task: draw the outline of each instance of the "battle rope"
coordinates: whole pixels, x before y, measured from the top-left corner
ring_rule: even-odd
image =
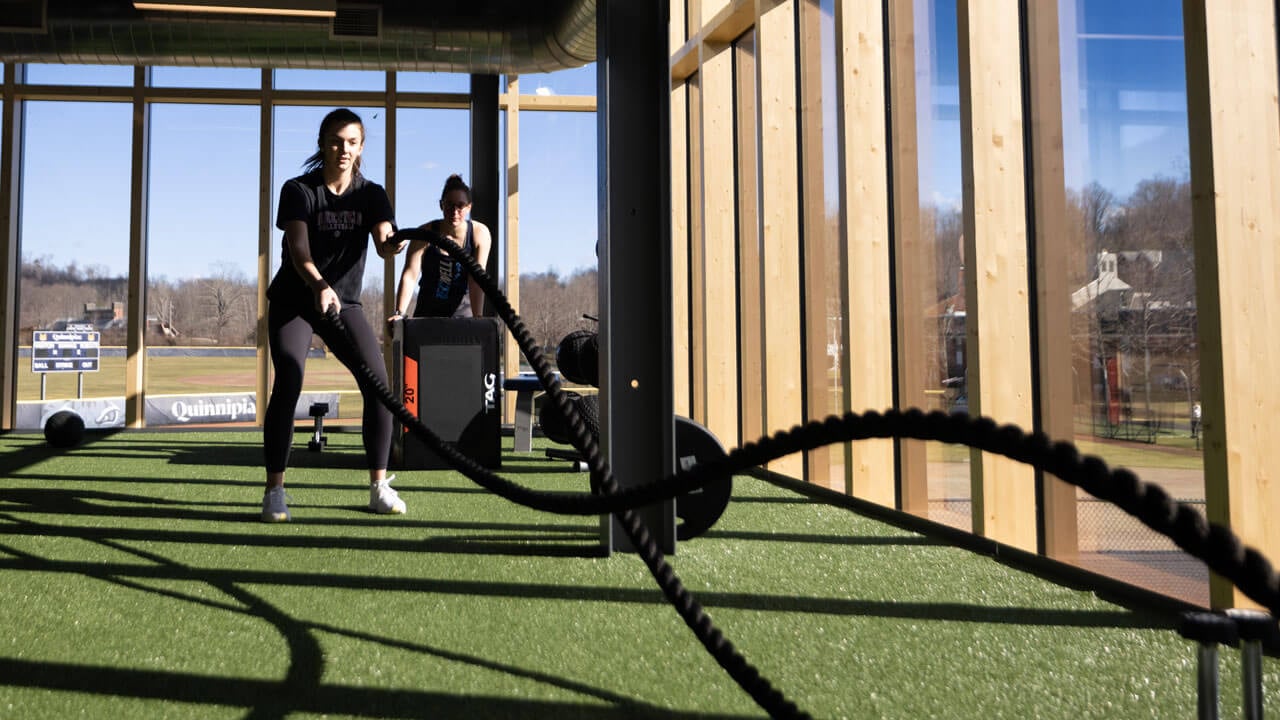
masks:
[[[373,390],[385,406],[431,448],[477,484],[517,504],[552,513],[577,515],[614,514],[670,603],[717,662],[771,717],[808,718],[738,653],[680,581],[633,509],[665,500],[783,456],[840,442],[874,438],[920,439],[962,444],[1023,462],[1055,476],[1121,508],[1230,581],[1246,595],[1280,617],[1280,581],[1270,561],[1256,549],[1244,545],[1230,529],[1208,521],[1192,506],[1173,500],[1162,487],[1144,482],[1127,469],[1112,469],[1097,456],[1082,456],[1071,442],[1054,442],[1041,433],[1029,434],[1015,425],[999,425],[989,418],[918,410],[850,413],[804,424],[732,450],[721,460],[700,464],[641,487],[621,491],[574,404],[568,399],[525,325],[487,273],[457,246],[428,230],[401,230],[397,236],[427,241],[443,249],[478,282],[517,342],[548,395],[569,422],[573,445],[586,459],[591,472],[593,493],[552,494],[529,490],[496,475],[448,445],[403,406],[380,379],[367,367],[359,367],[357,378]],[[326,315],[344,337],[351,338],[335,311]]]

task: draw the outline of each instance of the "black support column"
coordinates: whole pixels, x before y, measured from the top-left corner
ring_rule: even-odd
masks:
[[[667,53],[668,3],[663,0],[599,0],[597,5],[599,222],[601,371],[600,376],[602,445],[619,485],[624,489],[654,482],[674,470],[674,425],[672,392],[670,187],[669,168],[669,59]],[[665,553],[675,552],[675,502],[668,501],[639,510],[642,519]],[[602,520],[602,540],[607,550],[630,550],[632,545],[615,519]]]
[[[472,189],[473,201],[471,217],[489,227],[494,239],[485,269],[489,275],[501,284],[498,273],[500,250],[498,239],[500,230],[499,215],[499,79],[497,75],[470,75],[470,113],[471,165],[469,183]],[[490,316],[495,315],[490,299],[486,299],[483,315]]]

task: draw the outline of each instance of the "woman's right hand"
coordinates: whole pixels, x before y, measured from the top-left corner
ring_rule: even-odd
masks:
[[[322,314],[326,314],[328,308],[332,307],[335,312],[340,312],[341,308],[341,303],[335,291],[326,284],[316,292],[316,310]]]

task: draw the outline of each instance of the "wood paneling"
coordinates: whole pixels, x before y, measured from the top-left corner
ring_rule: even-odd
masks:
[[[147,68],[135,66],[132,108],[132,131],[129,254],[126,355],[125,397],[126,426],[139,429],[145,425],[145,335],[147,263],[147,199],[149,187],[149,125],[150,111],[143,92],[149,73]]]
[[[765,356],[763,362],[765,431],[770,434],[802,423],[802,354],[800,298],[799,176],[797,150],[796,9],[793,0],[777,3],[760,0],[756,39],[757,82],[759,93],[761,260],[762,307]],[[803,457],[798,453],[769,463],[769,469],[797,479],[803,478]]]
[[[3,68],[3,105],[0,109],[0,185],[4,190],[0,195],[0,270],[0,305],[8,309],[0,319],[0,386],[0,430],[14,429],[15,401],[17,396],[18,358],[17,347],[23,341],[17,337],[17,277],[19,263],[18,242],[18,216],[20,176],[21,105],[16,101],[15,88],[19,66],[9,62]]]
[[[890,271],[891,232],[888,160],[888,133],[885,110],[887,86],[885,68],[884,19],[881,4],[842,0],[835,7],[837,126],[839,130],[840,224],[845,261],[842,372],[845,384],[844,409],[853,411],[882,410],[893,406],[893,348],[892,285]],[[896,506],[894,444],[890,439],[851,443],[846,474],[848,493],[889,507]]]
[[[959,32],[962,169],[965,198],[964,214],[966,274],[967,384],[970,413],[985,415],[1001,424],[1010,423],[1029,429],[1033,421],[1031,381],[1028,273],[1019,8],[1018,0],[958,0],[957,9]],[[1036,551],[1036,513],[1034,475],[1030,467],[1006,458],[974,451],[972,466],[973,532],[1027,550]]]
[[[506,174],[505,221],[505,240],[503,244],[504,290],[510,303],[518,312],[520,307],[519,278],[519,227],[520,205],[519,158],[519,116],[523,98],[519,95],[519,76],[510,75],[506,78],[505,135],[505,150],[504,169]],[[503,360],[505,377],[514,377],[519,373],[521,353],[509,329],[504,329]],[[504,417],[507,422],[514,422],[516,393],[506,393],[504,400]]]
[[[893,242],[894,276],[897,310],[894,320],[898,407],[928,409],[925,380],[927,371],[926,322],[933,323],[926,314],[935,280],[931,253],[926,253],[922,242],[919,188],[920,179],[918,141],[914,11],[912,0],[893,0],[887,4],[889,121]],[[899,473],[897,503],[899,509],[921,516],[927,515],[928,489],[926,443],[915,440],[899,441]]]
[[[1028,52],[1031,178],[1035,259],[1038,365],[1035,369],[1039,391],[1037,413],[1042,431],[1055,440],[1074,440],[1070,289],[1067,284],[1068,243],[1062,241],[1062,228],[1068,227],[1063,149],[1062,84],[1060,58],[1058,7],[1056,2],[1033,2],[1026,4],[1026,28]],[[1075,488],[1048,474],[1041,479],[1043,538],[1043,553],[1056,558],[1068,558],[1077,552],[1078,511]]]
[[[1280,505],[1280,483],[1275,482],[1280,461],[1280,444],[1274,440],[1273,420],[1280,415],[1280,332],[1280,252],[1276,240],[1280,235],[1280,118],[1277,108],[1277,62],[1275,5],[1269,0],[1239,0],[1229,3],[1188,0],[1184,5],[1192,187],[1200,350],[1207,513],[1210,520],[1230,526],[1242,539],[1275,561],[1280,555],[1280,518],[1273,510]],[[1253,604],[1216,574],[1211,579],[1211,601],[1216,608]]]
[[[704,319],[700,327],[703,350],[700,354],[704,424],[727,448],[738,445],[738,406],[736,292],[737,281],[735,255],[736,235],[733,121],[733,55],[729,46],[706,46],[699,75],[701,90],[701,156],[702,184],[701,269],[703,276],[698,304]]]
[[[739,350],[738,366],[740,379],[739,422],[740,436],[747,441],[763,436],[763,334],[760,239],[758,142],[757,123],[758,112],[754,31],[750,31],[735,47],[735,79],[736,175],[738,226],[737,262],[739,307],[738,312]]]
[[[675,414],[690,417],[691,409],[688,273],[689,233],[689,213],[688,190],[689,185],[688,144],[688,90],[684,82],[674,86],[671,91],[671,179],[672,235],[672,324],[673,406]]]

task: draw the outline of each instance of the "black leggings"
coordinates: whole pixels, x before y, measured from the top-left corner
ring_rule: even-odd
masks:
[[[265,466],[267,473],[282,472],[286,469],[293,440],[295,411],[302,389],[305,364],[313,332],[320,336],[334,356],[356,375],[357,362],[368,366],[385,386],[387,377],[378,341],[359,306],[344,306],[339,316],[356,342],[354,347],[309,305],[305,309],[271,301],[268,307],[268,339],[275,376],[263,426]],[[368,468],[381,471],[388,466],[392,435],[392,415],[378,399],[375,392],[362,387],[363,403],[363,442]]]

